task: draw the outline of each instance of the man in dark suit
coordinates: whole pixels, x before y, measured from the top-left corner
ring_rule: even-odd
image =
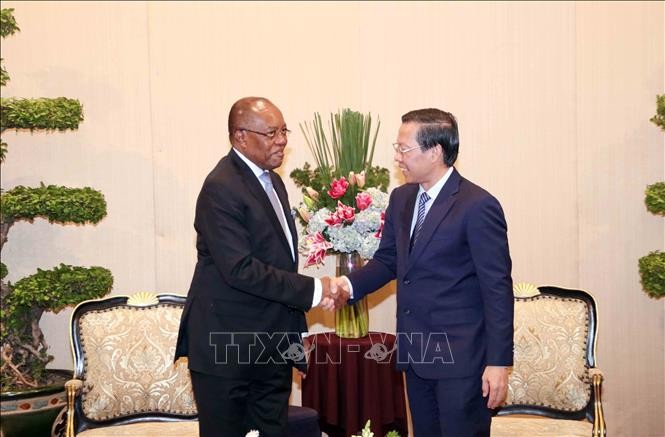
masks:
[[[334,287],[350,291],[354,301],[379,288],[391,280],[397,279],[397,368],[406,371],[407,388],[415,437],[431,437],[437,435],[455,437],[490,436],[491,410],[504,401],[507,391],[508,369],[513,363],[513,301],[511,271],[506,222],[499,202],[486,191],[462,177],[454,168],[459,146],[457,122],[452,114],[436,109],[422,109],[403,115],[395,150],[395,159],[402,171],[407,183],[392,192],[386,213],[382,239],[373,259],[362,269],[350,273],[347,279],[335,280]]]
[[[282,164],[289,131],[279,109],[266,98],[248,97],[235,102],[229,114],[229,136],[233,148],[216,166],[206,178],[197,201],[195,223],[198,259],[181,321],[175,357],[187,356],[199,418],[200,436],[243,436],[251,429],[258,429],[262,436],[284,436],[286,432],[288,405],[291,388],[293,366],[304,372],[306,364],[301,335],[307,330],[304,312],[319,304],[330,309],[341,296],[330,296],[330,278],[316,279],[298,274],[297,237],[284,183],[273,170]]]

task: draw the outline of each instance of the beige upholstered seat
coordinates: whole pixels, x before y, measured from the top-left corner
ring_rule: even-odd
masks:
[[[502,416],[498,418],[494,418],[492,424],[492,437],[496,436],[553,437],[587,437],[593,435],[593,425],[589,421],[556,419],[533,416],[522,416],[518,415],[517,417],[511,416]]]
[[[185,422],[156,422],[134,423],[132,424],[90,429],[76,435],[80,437],[108,437],[125,436],[129,437],[148,436],[175,437],[198,437],[198,422],[187,421]]]
[[[601,392],[602,375],[595,367],[595,346],[597,330],[596,305],[593,297],[584,291],[563,289],[556,287],[537,287],[527,284],[518,284],[515,288],[515,312],[514,325],[515,361],[509,381],[508,399],[492,422],[492,437],[513,437],[518,436],[541,437],[584,436],[589,437],[605,436],[605,427],[600,396]]]
[[[54,426],[54,434],[72,436],[76,434],[87,436],[115,435],[196,436],[199,428],[195,421],[197,413],[186,362],[173,363],[174,351],[181,314],[185,300],[184,296],[163,294],[157,295],[143,293],[130,297],[120,296],[84,302],[77,306],[72,316],[72,343],[75,359],[75,378],[67,383],[68,398],[67,421],[64,415]]]
[[[184,358],[174,365],[173,360],[181,315],[186,298],[181,295],[140,293],[131,297],[119,296],[84,302],[78,305],[72,314],[71,335],[75,366],[74,378],[66,383],[68,406],[63,410],[53,426],[52,435],[57,437],[78,435],[88,437],[110,436],[161,437],[198,437],[197,412],[188,367]],[[317,412],[311,408],[288,406],[289,436],[320,436]]]

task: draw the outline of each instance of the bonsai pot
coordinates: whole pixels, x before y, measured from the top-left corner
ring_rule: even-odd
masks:
[[[49,437],[51,433],[51,427],[57,415],[67,404],[64,383],[71,378],[73,374],[72,370],[50,369],[47,371],[58,381],[52,385],[19,391],[1,393],[0,401],[1,423],[0,427],[3,437],[20,437],[24,436],[39,437]]]

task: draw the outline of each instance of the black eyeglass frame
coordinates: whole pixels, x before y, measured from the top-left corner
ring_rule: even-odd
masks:
[[[260,135],[264,136],[272,140],[273,139],[278,135],[278,133],[288,138],[288,137],[291,133],[290,129],[285,128],[281,129],[277,129],[273,131],[265,132],[256,131],[251,129],[239,127],[236,130],[246,131],[254,133]]]

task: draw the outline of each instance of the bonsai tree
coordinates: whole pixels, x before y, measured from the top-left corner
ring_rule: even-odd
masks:
[[[665,294],[665,252],[656,250],[639,259],[639,268],[642,284],[645,291],[648,295],[657,298],[662,298]],[[665,182],[658,182],[646,187],[645,194],[645,203],[648,210],[654,214],[665,216]],[[649,120],[658,126],[665,131],[665,94],[657,97],[657,114]]]
[[[111,290],[113,279],[110,271],[101,267],[82,268],[62,264],[50,270],[38,269],[36,273],[12,283],[4,282],[9,270],[4,263],[0,263],[0,385],[3,392],[46,385],[48,381],[46,367],[53,358],[47,354],[48,346],[39,325],[42,314],[46,311],[56,312],[87,299],[101,297]],[[0,251],[4,248],[10,227],[19,220],[33,221],[37,217],[46,218],[50,223],[66,224],[71,223],[82,224],[99,222],[106,214],[106,203],[101,193],[88,187],[82,188],[71,188],[42,184],[38,187],[17,186],[0,194]],[[66,98],[47,99],[43,98],[33,99],[1,98],[0,132],[10,129],[36,131],[75,130],[83,119],[80,101]],[[19,30],[13,15],[13,9],[1,9],[0,34],[3,39]],[[0,162],[7,158],[7,144],[0,140]],[[10,79],[3,65],[1,71],[1,86],[5,85]]]

